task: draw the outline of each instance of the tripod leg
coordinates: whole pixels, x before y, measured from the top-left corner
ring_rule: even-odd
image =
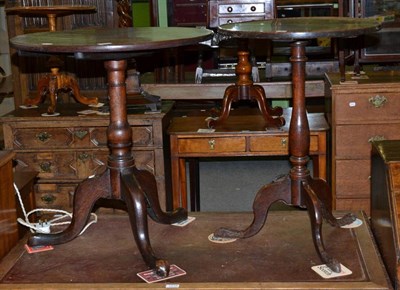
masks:
[[[131,170],[127,170],[129,171],[121,174],[121,194],[126,204],[133,234],[137,245],[144,260],[148,267],[155,270],[157,274],[164,277],[168,276],[170,267],[168,261],[157,258],[151,246],[148,229],[147,206],[144,193],[140,187],[137,180]]]
[[[72,240],[79,235],[89,219],[93,207],[96,201],[101,198],[107,198],[110,194],[110,179],[109,172],[107,169],[101,176],[87,179],[80,184],[77,188],[74,196],[73,215],[71,223],[67,229],[62,232],[54,234],[36,234],[28,240],[28,245],[32,246],[53,245],[65,243]]]
[[[258,191],[253,204],[253,212],[254,216],[251,225],[247,229],[243,230],[237,230],[225,228],[220,228],[215,231],[214,236],[220,238],[248,238],[258,233],[265,224],[270,206],[275,202],[279,200],[289,204],[290,202],[290,179],[287,175],[265,186],[264,186]]]
[[[160,206],[156,181],[154,175],[150,172],[146,170],[139,170],[135,168],[134,170],[134,174],[138,182],[146,197],[148,205],[148,214],[154,221],[165,224],[170,224],[182,221],[187,219],[187,211],[182,208],[178,208],[171,212],[163,212]]]

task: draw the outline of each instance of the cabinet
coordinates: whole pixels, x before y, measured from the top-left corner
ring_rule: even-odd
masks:
[[[88,108],[79,104],[65,104],[59,108],[60,116],[56,117],[42,117],[41,113],[45,112],[46,108],[24,110],[18,109],[0,118],[3,126],[5,148],[12,150],[16,153],[17,171],[38,171],[38,180],[34,189],[37,207],[54,208],[71,211],[74,191],[78,183],[89,176],[100,173],[106,168],[109,152],[106,133],[109,122],[109,116],[99,115],[80,115],[76,113]],[[169,180],[167,166],[170,162],[165,162],[164,150],[170,152],[163,134],[168,124],[173,102],[163,102],[161,113],[154,113],[148,114],[141,112],[129,113],[128,119],[133,131],[133,153],[137,168],[151,171],[155,176],[157,183],[159,197],[162,208],[166,209],[166,197],[169,187],[165,182]]]
[[[234,0],[209,0],[208,17],[208,26],[211,28],[216,28],[221,25],[231,23],[249,21],[266,19],[270,19],[275,17],[275,13],[274,0],[240,0],[242,1]]]
[[[363,210],[368,213],[370,212],[370,202],[371,140],[400,139],[400,118],[398,111],[400,104],[400,74],[392,72],[371,72],[357,79],[352,79],[350,75],[346,75],[346,82],[340,83],[340,74],[326,74],[326,100],[327,118],[331,126],[332,133],[331,148],[331,178],[334,203],[339,210]]]

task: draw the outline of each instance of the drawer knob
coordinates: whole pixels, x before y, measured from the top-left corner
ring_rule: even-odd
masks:
[[[233,10],[233,9],[230,5],[227,9],[227,11],[231,13]]]
[[[383,106],[387,101],[387,99],[383,96],[379,95],[375,95],[377,96],[371,97],[370,96],[369,101],[375,108],[379,108]]]
[[[47,132],[41,132],[37,134],[36,137],[39,141],[43,142],[47,142],[52,136]]]
[[[210,145],[210,150],[214,150],[215,148],[216,141],[213,139],[212,139],[208,141],[209,147]]]
[[[57,199],[56,198],[54,195],[50,194],[47,194],[42,196],[41,195],[41,200],[46,204],[50,204],[55,203],[53,202]]]
[[[374,136],[368,139],[369,144],[370,143],[374,141],[380,141],[385,140],[385,137],[383,136],[376,135],[378,136]]]
[[[43,162],[39,164],[39,166],[42,172],[51,172],[51,162]]]
[[[287,146],[287,138],[282,138],[281,141],[281,146],[284,148],[288,147]]]
[[[251,6],[251,8],[250,8],[252,12],[256,11],[256,7],[255,6]]]

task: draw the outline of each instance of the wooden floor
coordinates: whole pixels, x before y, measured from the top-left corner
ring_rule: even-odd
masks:
[[[220,289],[274,289],[278,287],[284,289],[324,289],[328,288],[341,289],[388,289],[386,272],[377,253],[365,220],[363,226],[356,229],[337,229],[324,224],[323,235],[327,250],[344,265],[354,273],[341,278],[323,279],[312,270],[312,266],[321,264],[312,242],[307,211],[275,211],[270,213],[266,224],[259,234],[251,238],[226,244],[211,243],[207,237],[221,225],[240,229],[244,228],[252,221],[252,215],[247,213],[191,213],[197,219],[184,228],[168,225],[161,225],[150,222],[150,233],[153,247],[157,255],[180,267],[186,271],[187,275],[155,284],[147,284],[138,278],[136,274],[146,269],[134,242],[127,215],[100,215],[97,224],[91,226],[83,235],[68,243],[56,246],[54,250],[30,255],[24,251],[22,241],[0,264],[1,289],[58,289],[71,288],[90,289],[94,288],[111,289],[139,288]],[[359,213],[360,219],[365,218]]]

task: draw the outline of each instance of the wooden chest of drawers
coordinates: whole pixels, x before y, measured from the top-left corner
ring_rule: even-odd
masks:
[[[100,173],[107,167],[108,152],[106,131],[109,123],[109,117],[97,115],[80,115],[76,113],[88,108],[77,104],[66,104],[59,107],[60,116],[54,117],[41,117],[42,108],[26,110],[20,109],[13,111],[0,119],[3,125],[5,148],[16,151],[17,171],[37,171],[39,180],[35,187],[36,201],[38,207],[71,209],[74,191],[78,183],[89,176]],[[164,158],[164,150],[169,153],[168,148],[164,148],[164,138],[163,133],[168,125],[173,102],[164,102],[161,113],[145,114],[141,112],[133,114],[129,114],[128,119],[133,131],[133,152],[137,168],[151,171],[156,177],[160,202],[164,209],[166,205],[166,194],[169,190],[165,176],[168,172]]]
[[[371,140],[400,139],[400,117],[399,113],[400,103],[400,75],[392,72],[370,72],[357,80],[348,75],[345,83],[341,84],[339,74],[327,74],[326,81],[327,118],[332,128],[331,154],[332,158],[332,186],[336,208],[340,210],[363,210],[368,213],[370,212],[370,175],[371,168],[370,164]]]
[[[275,18],[275,13],[274,0],[210,0],[208,6],[208,27],[215,28],[223,24],[248,21],[267,19]]]

